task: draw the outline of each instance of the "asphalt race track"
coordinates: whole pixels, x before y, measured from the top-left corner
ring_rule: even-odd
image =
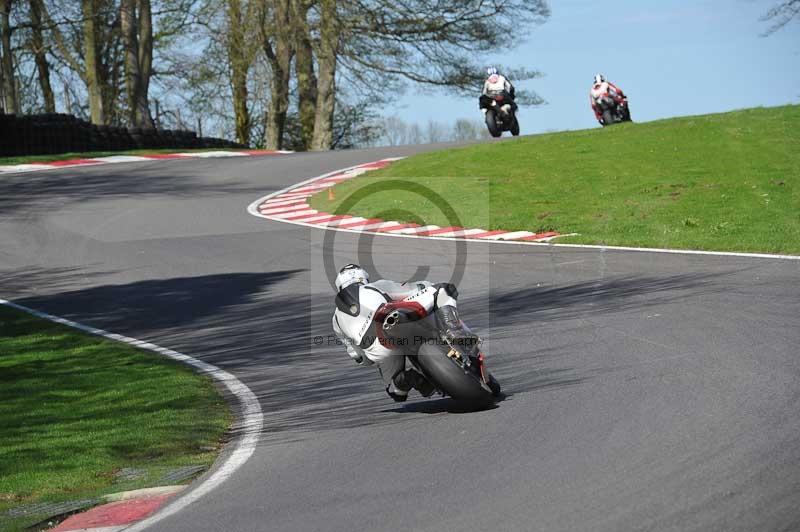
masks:
[[[430,266],[429,279],[446,280],[459,271],[462,317],[487,339],[489,363],[509,396],[492,411],[460,412],[446,399],[416,400],[397,406],[384,393],[376,371],[355,366],[340,347],[313,340],[330,334],[333,293],[324,275],[323,256],[328,252],[337,264],[358,260],[359,235],[338,233],[326,244],[323,231],[258,219],[245,211],[251,201],[298,181],[347,166],[420,151],[418,147],[318,154],[127,164],[9,176],[0,178],[0,296],[24,305],[181,351],[233,372],[259,396],[265,419],[260,446],[247,464],[214,492],[152,528],[173,531],[393,531],[397,530],[608,531],[787,531],[800,529],[800,261],[608,251],[474,243],[457,250],[456,243],[384,237],[361,243],[383,275],[406,280],[420,266]]]

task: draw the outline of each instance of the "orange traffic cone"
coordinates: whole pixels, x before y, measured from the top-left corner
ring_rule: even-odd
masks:
[[[329,187],[328,190],[328,200],[330,201],[334,201],[335,199],[335,194],[333,190],[333,187]]]

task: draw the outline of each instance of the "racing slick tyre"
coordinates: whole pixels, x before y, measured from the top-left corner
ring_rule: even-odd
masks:
[[[431,345],[426,343],[420,347],[416,361],[420,368],[438,389],[458,402],[470,405],[483,405],[492,403],[495,395],[499,394],[499,384],[495,382],[497,394],[493,393],[494,389],[490,386],[491,392],[482,386],[478,378],[462,368],[457,362],[448,357],[449,346]]]
[[[519,136],[520,132],[520,128],[517,117],[515,116],[514,115],[512,126],[511,124],[510,131],[513,136]]]

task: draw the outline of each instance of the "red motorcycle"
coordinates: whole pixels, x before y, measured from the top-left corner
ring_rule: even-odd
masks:
[[[600,109],[602,120],[601,124],[605,127],[617,123],[631,121],[631,117],[626,97],[616,98],[606,92],[595,97],[594,98],[595,105]]]

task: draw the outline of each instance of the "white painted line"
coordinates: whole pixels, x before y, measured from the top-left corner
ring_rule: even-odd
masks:
[[[35,163],[15,165],[6,165],[0,166],[0,174],[11,173],[23,173],[48,170],[56,170],[77,167],[102,165],[107,164],[134,162],[180,160],[186,158],[199,158],[253,156],[269,155],[273,153],[282,154],[292,154],[292,151],[279,150],[275,152],[258,153],[218,151],[208,152],[191,152],[167,154],[167,155],[177,156],[170,159],[157,156],[147,156],[120,155],[85,159],[92,162],[85,162],[73,164],[52,164],[59,162],[45,163]]]
[[[304,219],[303,221],[310,224],[315,224],[321,222],[326,222],[335,217],[335,215],[328,213],[319,212],[319,215]]]
[[[280,196],[281,200],[285,200],[294,199],[294,200],[307,198],[314,194],[308,193],[288,193]]]
[[[227,151],[209,151],[205,152],[193,152],[178,153],[176,154],[185,157],[204,158],[231,157],[238,157],[249,156],[250,154],[241,152]]]
[[[395,234],[413,234],[426,231],[430,231],[435,230],[440,228],[440,226],[434,225],[406,228],[391,231],[388,233]]]
[[[364,221],[366,220],[366,218],[349,216],[348,217],[323,223],[317,225],[328,227],[332,227],[344,224],[354,223]]]
[[[292,192],[299,192],[297,193],[307,192],[316,193],[316,192],[326,188],[329,188],[335,184],[333,183],[322,183],[320,184],[310,185],[296,189]]]
[[[112,156],[93,158],[95,160],[100,161],[104,163],[123,163],[132,162],[153,161],[153,159],[139,156],[134,156],[121,155],[117,156]]]
[[[189,487],[186,485],[169,485],[167,486],[158,486],[149,488],[145,488],[114,493],[103,495],[101,498],[107,502],[116,502],[141,498],[165,495],[172,495],[181,492]]]
[[[191,366],[201,374],[207,375],[223,385],[237,398],[241,412],[238,435],[233,449],[219,466],[212,473],[196,486],[190,485],[189,490],[169,503],[152,515],[126,529],[131,532],[139,532],[172,515],[192,504],[223,483],[245,464],[255,451],[263,425],[263,415],[256,395],[243,383],[233,375],[213,365],[185,354],[144,341],[117,334],[38,311],[0,298],[0,305],[10,307],[50,321],[92,334],[138,347],[158,354]]]
[[[384,221],[382,222],[378,222],[366,225],[362,227],[356,228],[354,229],[358,232],[368,231],[380,229],[397,225],[403,225],[399,222],[395,221]]]
[[[483,229],[461,229],[463,230],[458,230],[444,233],[440,233],[434,236],[445,237],[462,237],[474,235],[483,233],[487,232]]]
[[[305,210],[310,208],[307,203],[304,203],[300,205],[295,205],[287,207],[281,207],[275,208],[261,209],[261,213],[268,215],[272,215],[294,211],[298,211]]]
[[[278,199],[275,201],[271,200],[263,203],[262,208],[265,207],[269,208],[281,206],[295,203],[302,202],[304,198],[297,199]]]
[[[295,216],[310,215],[319,213],[319,211],[312,209],[306,208],[303,210],[283,213],[279,215],[271,215],[277,218],[293,217]]]
[[[30,172],[35,171],[52,169],[55,168],[49,165],[39,164],[21,164],[17,165],[12,165],[0,166],[0,173],[12,173]]]
[[[515,232],[510,232],[484,237],[481,239],[490,240],[513,240],[526,237],[535,235],[536,233],[531,232],[527,231],[517,231]]]
[[[546,237],[540,239],[536,239],[536,242],[550,242],[558,238],[568,237],[573,236],[578,236],[578,233],[571,233],[567,234],[562,234]]]
[[[70,530],[69,532],[119,532],[125,529],[129,525],[120,525],[118,526],[103,527],[93,528],[86,528]]]

